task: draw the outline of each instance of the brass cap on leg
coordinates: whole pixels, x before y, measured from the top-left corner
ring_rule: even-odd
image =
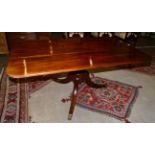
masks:
[[[68,120],[71,120],[73,115],[74,114],[69,114],[68,116]]]

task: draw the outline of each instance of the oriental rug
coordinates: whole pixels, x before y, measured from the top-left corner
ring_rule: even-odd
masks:
[[[138,87],[133,86],[128,84],[122,83],[115,81],[97,77],[95,77],[91,80],[95,82],[93,83],[102,84],[106,84],[106,87],[104,88],[98,88],[100,89],[93,88],[89,86],[85,83],[80,84],[78,89],[77,96],[76,100],[77,104],[83,107],[100,112],[104,112],[103,113],[121,120],[124,120],[125,122],[129,122],[127,118],[128,118],[131,111],[131,108],[134,102],[138,92]],[[63,103],[70,101],[70,97],[66,98],[63,98],[62,101]]]
[[[130,70],[142,73],[149,75],[151,75],[155,76],[155,61],[153,61],[150,66],[136,67]]]
[[[77,98],[77,104],[83,107],[97,111],[119,119],[126,121],[124,122],[129,122],[127,118],[128,118],[129,115],[133,104],[137,95],[138,89],[138,87],[137,87],[123,83],[106,79],[95,77],[91,79],[96,83],[97,83],[101,84],[106,82],[107,86],[106,88],[98,89],[92,88],[88,86],[84,83],[80,84],[79,86]],[[41,88],[51,82],[51,80],[42,80],[40,79],[32,81],[25,81],[13,80],[9,78],[6,74],[4,70],[2,70],[0,76],[1,81],[0,90],[0,114],[1,122],[14,123],[22,122],[24,123],[29,122],[28,106],[28,102],[30,97],[33,93]],[[63,102],[71,103],[67,101],[70,101],[70,97],[62,99],[62,103]]]
[[[45,80],[30,81],[26,81],[14,80],[8,77],[5,72],[3,68],[0,74],[0,122],[3,123],[24,123],[29,122],[28,105],[28,100],[31,94],[37,90],[44,86],[50,82],[52,82],[48,80],[44,81]]]

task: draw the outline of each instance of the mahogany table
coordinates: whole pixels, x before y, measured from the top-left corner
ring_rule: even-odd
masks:
[[[94,69],[98,69],[102,68],[105,69],[113,67],[127,67],[141,65],[149,65],[151,61],[151,57],[143,53],[132,47],[128,46],[124,43],[115,38],[90,38],[92,39],[84,38],[71,38],[69,39],[41,40],[36,40],[22,41],[15,44],[12,48],[9,61],[7,68],[7,73],[10,77],[18,79],[31,77],[38,76],[53,75],[52,77],[56,82],[65,83],[73,81],[74,86],[72,96],[71,104],[69,112],[68,119],[71,119],[72,117],[76,102],[75,103],[78,86],[81,82],[85,82],[89,85],[98,88],[106,86],[93,83],[90,78],[89,74],[89,70]],[[65,78],[60,78],[59,75],[61,73],[68,73],[68,76]]]

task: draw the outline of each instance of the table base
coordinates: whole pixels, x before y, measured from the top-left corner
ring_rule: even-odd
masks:
[[[52,77],[53,80],[59,83],[60,83],[64,84],[69,82],[73,82],[73,90],[71,98],[71,103],[68,116],[68,120],[71,120],[72,118],[76,103],[76,98],[78,89],[78,85],[83,82],[84,82],[88,85],[94,88],[102,88],[107,86],[105,84],[101,85],[102,84],[97,84],[91,81],[89,72],[86,70],[82,70],[84,71],[69,72],[67,75],[67,77],[62,79],[63,78],[57,77]]]

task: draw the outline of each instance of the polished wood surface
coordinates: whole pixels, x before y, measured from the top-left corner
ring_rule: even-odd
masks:
[[[94,69],[114,67],[126,67],[134,65],[146,65],[150,64],[151,58],[147,55],[143,53],[132,47],[126,45],[115,38],[90,38],[92,39],[84,38],[69,38],[71,39],[44,40],[37,40],[22,41],[12,47],[10,58],[7,69],[7,73],[10,77],[17,78],[22,78],[42,75],[46,75],[60,73],[64,73],[74,71]]]

